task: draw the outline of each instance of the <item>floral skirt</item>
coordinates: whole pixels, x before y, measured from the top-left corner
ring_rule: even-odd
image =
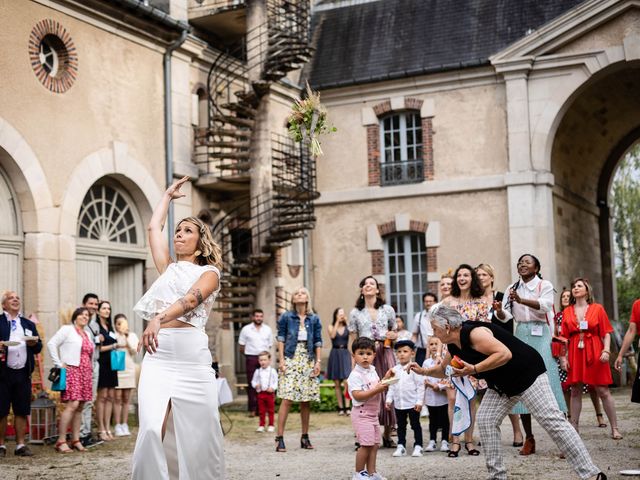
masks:
[[[376,342],[376,355],[373,364],[380,379],[382,379],[389,369],[395,367],[396,361],[393,348],[385,348],[382,341],[379,342]],[[386,410],[385,405],[387,392],[384,392],[379,396],[380,400],[380,407],[378,415],[379,421],[381,425],[387,427],[396,425],[395,409]]]
[[[285,362],[286,372],[279,374],[277,395],[278,393],[278,398],[299,402],[320,401],[319,383],[316,377],[310,377],[313,370],[313,361],[310,360],[305,342],[298,342],[296,348],[293,358],[285,358]]]

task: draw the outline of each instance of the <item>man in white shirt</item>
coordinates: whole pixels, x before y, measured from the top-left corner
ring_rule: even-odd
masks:
[[[84,329],[88,336],[94,343],[95,347],[92,359],[92,369],[93,367],[92,380],[93,398],[97,399],[97,387],[99,375],[99,345],[103,339],[99,332],[100,332],[96,314],[99,301],[98,296],[93,293],[88,293],[83,296],[82,306],[88,309],[90,317],[90,322]],[[85,401],[83,407],[80,433],[83,446],[90,447],[103,442],[94,440],[92,436],[92,417],[93,401]]]
[[[7,419],[11,406],[15,417],[16,447],[14,452],[15,456],[33,456],[32,452],[25,444],[25,438],[27,418],[30,414],[31,392],[31,375],[35,366],[35,355],[41,352],[42,342],[38,336],[35,324],[20,314],[21,304],[20,296],[14,291],[6,291],[2,296],[2,304],[3,312],[0,316],[0,457],[6,456],[5,435],[7,424]]]
[[[251,317],[252,323],[244,326],[240,332],[238,342],[240,350],[245,356],[247,381],[248,409],[250,416],[256,416],[258,407],[257,402],[257,392],[251,385],[251,380],[256,370],[259,366],[259,354],[265,351],[270,352],[273,345],[273,334],[271,328],[267,325],[263,325],[264,317],[264,312],[260,309],[255,309]]]
[[[425,359],[430,337],[434,335],[428,315],[429,309],[437,302],[437,298],[435,294],[428,292],[423,295],[423,310],[415,315],[412,330],[412,340],[416,346],[416,362],[420,365],[422,365]]]

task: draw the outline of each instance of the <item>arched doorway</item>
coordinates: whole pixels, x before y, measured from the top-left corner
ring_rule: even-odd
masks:
[[[100,298],[110,300],[112,308],[112,314],[123,313],[129,318],[130,328],[140,335],[142,331],[142,321],[134,315],[132,309],[136,301],[142,296],[143,290],[144,261],[147,255],[144,245],[144,232],[141,219],[133,201],[124,188],[112,178],[106,177],[93,184],[83,199],[77,222],[76,267],[76,297],[80,299],[87,292],[96,293]]]
[[[568,286],[574,276],[585,276],[592,282],[598,301],[604,304],[613,319],[617,319],[617,308],[615,292],[615,271],[613,266],[610,200],[610,186],[616,166],[623,154],[640,136],[640,62],[621,62],[594,75],[582,88],[573,95],[558,126],[554,139],[551,157],[551,170],[554,176],[553,202],[557,279],[557,287]]]
[[[3,289],[7,289],[16,290],[21,296],[23,287],[22,267],[23,257],[23,232],[19,214],[20,210],[17,197],[6,174],[2,168],[0,168],[0,218],[4,219],[0,223],[0,283]]]

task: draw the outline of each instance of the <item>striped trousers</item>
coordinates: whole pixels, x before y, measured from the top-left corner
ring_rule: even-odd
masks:
[[[502,456],[500,424],[517,402],[521,401],[531,414],[549,435],[566,458],[581,479],[588,479],[598,474],[600,470],[593,462],[580,436],[565,418],[558,405],[550,386],[547,374],[543,372],[530,387],[521,394],[513,397],[499,394],[491,389],[487,391],[478,410],[476,420],[485,454],[486,465],[491,479],[496,480],[507,480],[507,473]]]

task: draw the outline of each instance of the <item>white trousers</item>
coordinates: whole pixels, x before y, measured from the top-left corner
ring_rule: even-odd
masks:
[[[138,389],[140,427],[133,456],[133,468],[132,479],[137,480],[222,480],[224,476],[223,436],[219,419],[216,378],[211,365],[212,359],[208,347],[208,336],[197,328],[161,328],[158,337],[158,350],[153,354],[146,354],[143,361]],[[167,418],[165,435],[162,439],[162,427],[170,403],[170,413]]]

